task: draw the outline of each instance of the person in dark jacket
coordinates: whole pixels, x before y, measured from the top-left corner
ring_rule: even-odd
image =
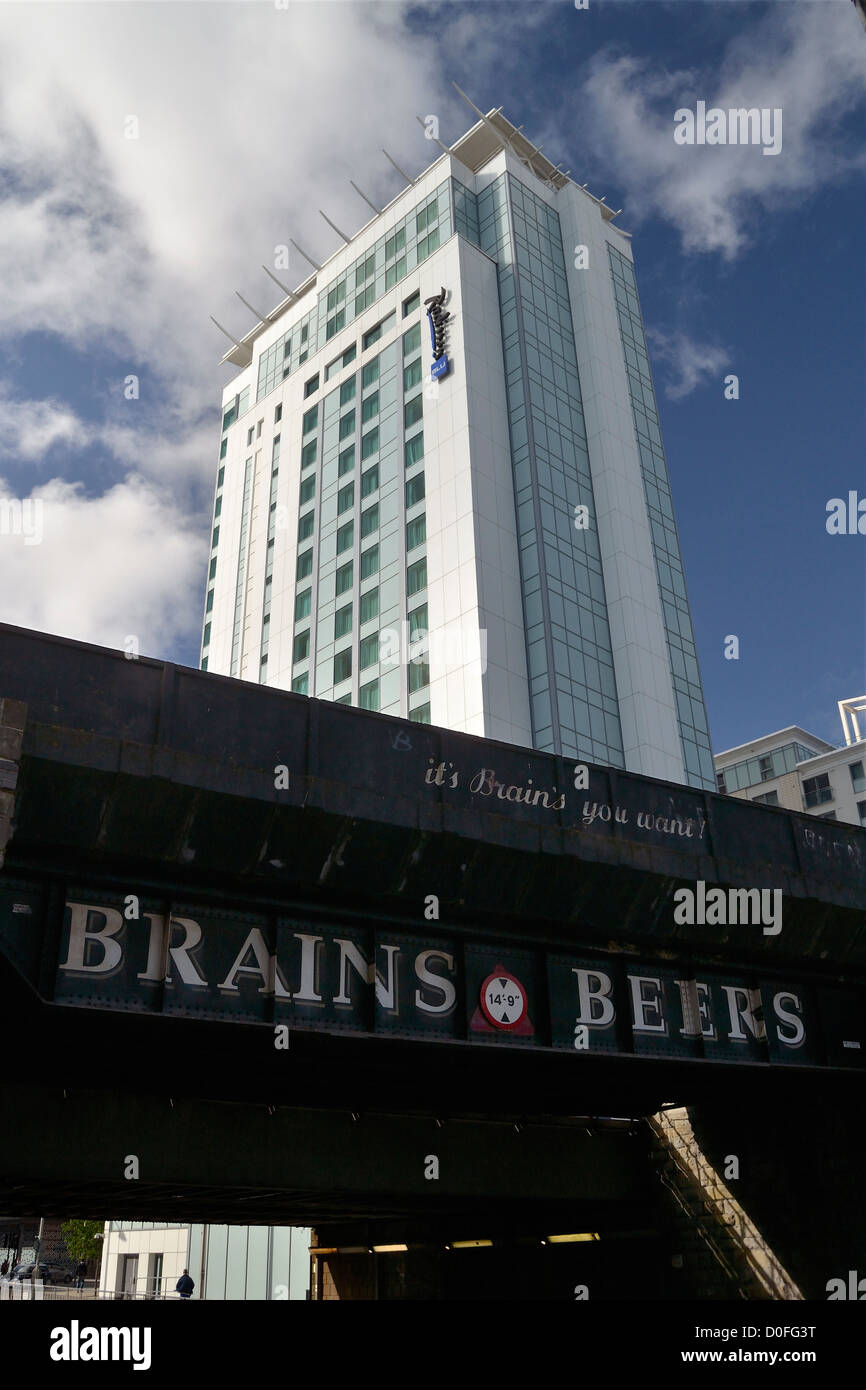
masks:
[[[75,1274],[75,1287],[80,1290],[83,1289],[86,1272],[86,1262],[82,1260],[78,1262]]]
[[[183,1273],[177,1282],[176,1289],[182,1299],[186,1299],[190,1298],[195,1286],[194,1282],[191,1278],[187,1269],[184,1269]]]

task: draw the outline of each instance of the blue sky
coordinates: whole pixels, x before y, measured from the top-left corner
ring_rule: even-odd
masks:
[[[271,3],[202,4],[0,6],[0,253],[5,293],[0,309],[0,496],[44,500],[43,544],[0,536],[0,619],[118,647],[133,633],[146,653],[196,665],[221,393],[228,376],[211,313],[240,334],[251,325],[233,290],[269,307],[275,300],[258,265],[291,236],[323,259],[337,247],[317,208],[350,231],[368,216],[347,182],[351,176],[382,205],[400,188],[380,146],[414,174],[431,161],[416,115],[437,114],[443,140],[454,141],[474,120],[449,83],[455,79],[484,110],[495,105],[614,208],[632,235],[715,750],[795,722],[839,743],[836,701],[866,690],[866,537],[827,535],[827,500],[866,490],[863,447],[866,34],[849,0],[762,4],[594,0],[581,12],[568,0],[423,5],[301,2],[282,12]],[[696,104],[782,108],[783,149],[773,158],[752,147],[677,147],[672,138],[674,110]],[[737,373],[741,399],[724,400],[723,378]],[[726,635],[740,637],[740,660],[723,659]],[[138,377],[139,399],[125,399],[123,381]],[[138,139],[124,136],[130,113],[139,119]]]

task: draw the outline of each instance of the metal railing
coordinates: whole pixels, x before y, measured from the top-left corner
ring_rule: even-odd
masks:
[[[14,1280],[0,1283],[0,1301],[184,1301],[176,1291],[148,1292],[131,1291],[120,1289],[99,1288],[91,1281],[82,1288],[66,1285],[47,1284],[40,1280]]]

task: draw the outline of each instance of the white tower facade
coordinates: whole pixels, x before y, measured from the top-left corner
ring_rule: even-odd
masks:
[[[554,168],[500,113],[490,112],[226,354],[240,370],[225,392],[202,652],[206,669],[495,739],[702,787],[716,787],[707,720],[628,235],[614,226],[611,210]],[[445,291],[447,371],[435,378],[426,303]]]

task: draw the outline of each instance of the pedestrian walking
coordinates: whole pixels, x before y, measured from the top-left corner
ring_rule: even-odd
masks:
[[[86,1272],[86,1262],[82,1260],[78,1262],[75,1274],[75,1287],[80,1290],[83,1289]]]
[[[190,1299],[195,1286],[194,1282],[190,1276],[188,1270],[184,1269],[182,1275],[177,1282],[176,1287],[176,1291],[182,1299]]]

